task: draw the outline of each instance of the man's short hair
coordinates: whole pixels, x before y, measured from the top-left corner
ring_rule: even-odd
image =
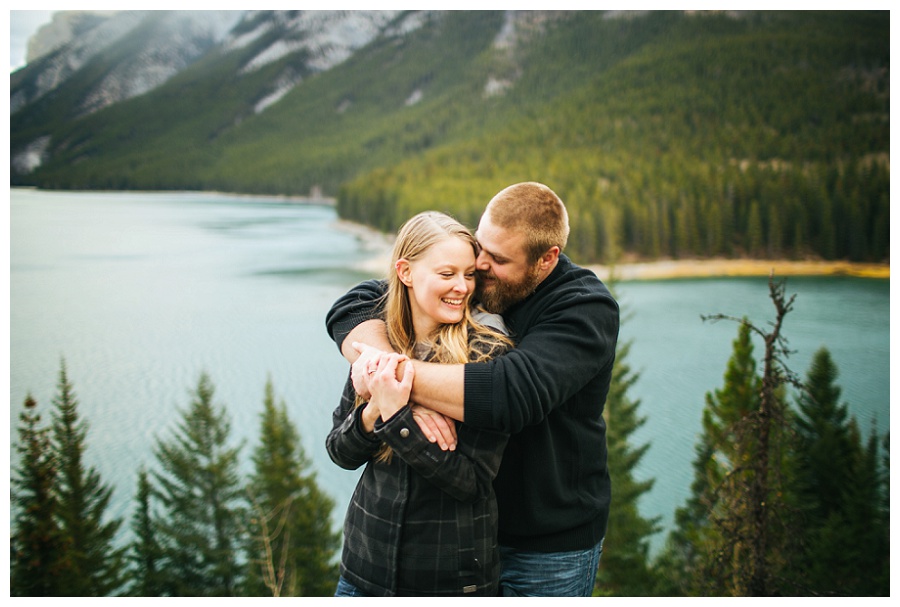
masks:
[[[566,245],[569,232],[568,215],[564,204],[554,191],[545,185],[537,182],[524,182],[509,186],[498,193],[488,204],[486,209],[492,223],[503,229],[521,231],[525,236],[525,250],[530,264],[536,263],[547,250],[557,245],[562,253]]]

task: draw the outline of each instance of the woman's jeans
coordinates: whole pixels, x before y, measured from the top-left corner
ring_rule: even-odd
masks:
[[[334,597],[365,597],[370,596],[341,576],[339,579]]]
[[[599,564],[603,541],[589,549],[569,552],[553,553],[529,552],[515,550],[504,546],[500,546],[501,564],[502,568],[500,583],[502,596],[588,597],[592,595]]]

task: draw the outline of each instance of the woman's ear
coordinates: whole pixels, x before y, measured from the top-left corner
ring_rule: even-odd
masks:
[[[395,266],[398,277],[403,284],[408,287],[412,287],[411,269],[409,261],[402,258],[396,262]]]

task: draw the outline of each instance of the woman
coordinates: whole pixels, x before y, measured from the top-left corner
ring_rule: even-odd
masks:
[[[410,358],[445,363],[487,360],[512,346],[508,338],[475,319],[485,313],[473,312],[469,302],[474,291],[477,244],[469,230],[442,213],[428,212],[414,216],[398,231],[383,309],[390,342],[399,354],[383,355],[369,371],[370,401],[361,403],[349,378],[325,445],[333,461],[347,470],[366,466],[355,490],[345,519],[344,542],[337,596],[496,595],[498,586],[499,558],[496,540],[497,508],[492,486],[508,436],[460,425],[456,451],[445,451],[428,441],[413,418],[408,401],[414,373],[412,364],[402,364]]]

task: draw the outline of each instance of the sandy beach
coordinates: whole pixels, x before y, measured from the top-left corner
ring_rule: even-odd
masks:
[[[777,277],[798,276],[852,276],[868,278],[890,279],[890,268],[888,264],[867,264],[838,261],[753,260],[749,259],[696,259],[694,260],[663,260],[641,263],[631,263],[614,266],[593,265],[589,266],[603,280],[609,280],[611,274],[622,281],[676,279],[683,278],[767,276],[771,274]]]
[[[660,260],[648,262],[622,263],[614,266],[604,265],[586,265],[606,282],[613,276],[620,281],[658,280],[696,278],[766,276],[773,274],[777,277],[800,276],[852,276],[877,279],[890,279],[890,264],[869,264],[840,261],[724,259],[688,259],[684,260]],[[379,275],[385,274],[390,258],[393,236],[353,222],[341,220],[336,223],[338,228],[356,235],[365,250],[372,254],[359,266],[360,270]]]

